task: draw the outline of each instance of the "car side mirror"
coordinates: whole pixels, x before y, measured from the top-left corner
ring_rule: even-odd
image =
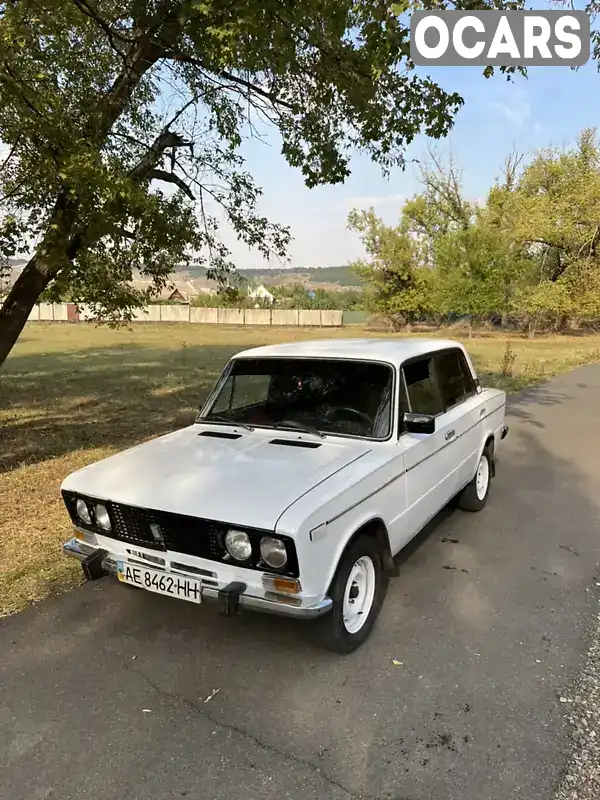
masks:
[[[406,430],[411,433],[430,434],[435,432],[435,416],[410,412],[405,412],[403,416],[404,425]]]

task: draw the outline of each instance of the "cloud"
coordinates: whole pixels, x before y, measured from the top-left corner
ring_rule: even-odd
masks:
[[[358,207],[363,208],[378,207],[391,205],[398,206],[402,205],[406,200],[406,196],[402,194],[396,194],[392,195],[379,195],[352,197],[346,198],[343,205],[349,208],[354,208]]]
[[[531,113],[531,105],[528,101],[516,99],[510,104],[498,101],[490,101],[489,106],[512,124],[516,126],[521,126],[530,119]]]

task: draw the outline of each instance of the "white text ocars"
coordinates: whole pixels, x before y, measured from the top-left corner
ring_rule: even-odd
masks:
[[[239,354],[228,363],[194,424],[83,468],[67,477],[61,488],[76,534],[64,547],[65,553],[80,560],[86,577],[93,580],[110,572],[126,583],[194,603],[216,598],[225,614],[233,614],[241,607],[314,620],[312,628],[326,646],[338,652],[351,652],[368,637],[384,600],[393,557],[454,497],[465,510],[478,511],[486,504],[499,443],[506,436],[504,391],[480,387],[469,356],[460,343],[434,339],[352,339],[293,343],[252,349]]]

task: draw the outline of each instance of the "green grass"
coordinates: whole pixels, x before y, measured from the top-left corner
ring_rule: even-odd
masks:
[[[390,336],[359,328],[329,329],[289,329],[187,325],[139,324],[131,331],[100,328],[84,324],[30,323],[0,374],[0,615],[11,613],[58,590],[80,583],[80,566],[61,555],[61,544],[70,535],[70,525],[59,494],[60,482],[73,470],[134,444],[189,423],[229,357],[240,349],[274,342],[362,336]],[[600,359],[600,336],[579,337],[553,336],[530,341],[522,337],[491,334],[465,341],[479,371],[482,383],[513,391],[580,364]],[[507,341],[516,355],[510,374],[503,375],[501,367]],[[438,334],[460,339],[447,330]]]

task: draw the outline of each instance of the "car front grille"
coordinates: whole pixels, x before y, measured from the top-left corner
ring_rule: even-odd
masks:
[[[229,526],[223,523],[166,512],[129,506],[111,502],[109,509],[114,522],[113,537],[122,541],[158,550],[169,550],[193,556],[222,560],[226,555],[223,538]]]

